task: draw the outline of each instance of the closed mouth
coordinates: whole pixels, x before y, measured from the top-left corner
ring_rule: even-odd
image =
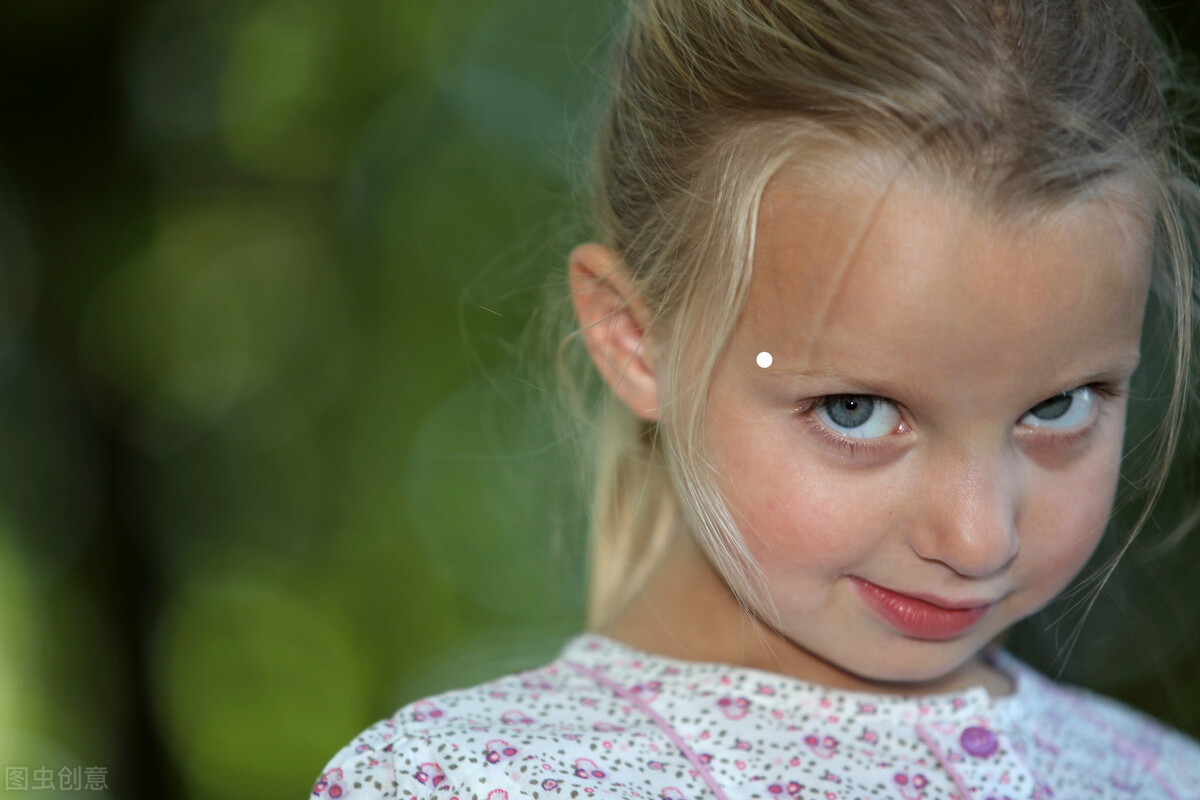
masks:
[[[852,583],[867,606],[874,614],[899,633],[915,638],[933,640],[943,640],[957,637],[973,629],[996,606],[994,601],[950,601],[928,595],[918,596],[892,590],[858,577],[851,576]]]

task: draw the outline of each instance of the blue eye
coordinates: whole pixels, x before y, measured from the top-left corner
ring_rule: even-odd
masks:
[[[1096,402],[1095,392],[1090,387],[1081,387],[1048,399],[1034,406],[1020,419],[1020,424],[1031,427],[1055,430],[1067,430],[1081,426],[1091,418]]]
[[[900,424],[900,414],[893,403],[880,397],[868,395],[834,395],[822,399],[814,411],[815,416],[830,429],[845,437],[861,439],[876,439],[892,434]]]

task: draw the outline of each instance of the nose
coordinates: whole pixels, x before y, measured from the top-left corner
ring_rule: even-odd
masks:
[[[1018,520],[1020,505],[1019,479],[1014,464],[1001,453],[985,454],[946,454],[927,466],[918,495],[919,508],[910,531],[910,547],[924,560],[940,562],[962,576],[979,578],[991,575],[1001,570],[1016,556],[1019,549]]]

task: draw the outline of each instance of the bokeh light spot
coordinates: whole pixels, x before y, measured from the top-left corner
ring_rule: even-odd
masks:
[[[268,576],[247,568],[246,573],[196,581],[177,597],[161,620],[154,652],[160,717],[188,787],[188,798],[259,798],[274,795],[278,788],[313,776],[330,753],[330,742],[361,727],[371,712],[365,693],[366,670],[346,622],[322,610],[311,598],[273,582]]]

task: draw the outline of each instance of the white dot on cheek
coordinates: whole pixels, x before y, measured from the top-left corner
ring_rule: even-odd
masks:
[[[768,351],[762,351],[756,355],[756,364],[761,368],[765,369],[770,367],[773,362],[773,356]]]

